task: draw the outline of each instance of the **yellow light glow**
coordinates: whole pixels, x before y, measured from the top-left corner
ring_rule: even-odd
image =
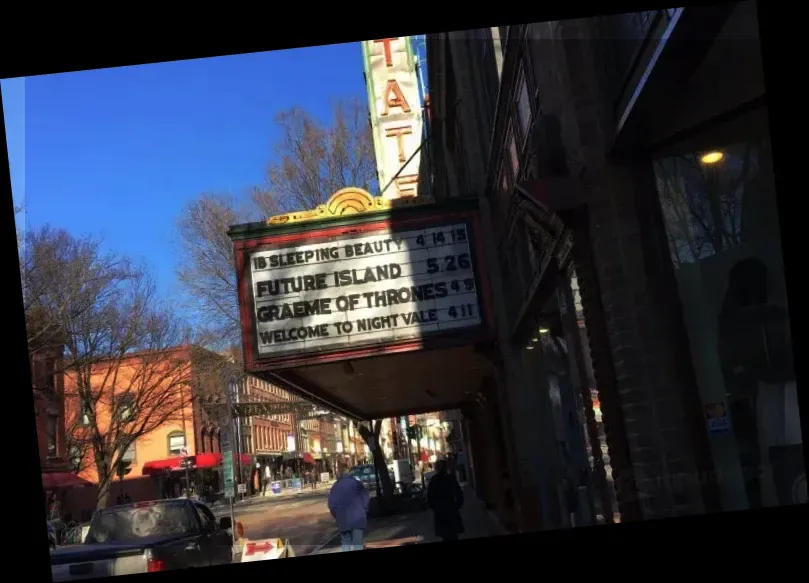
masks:
[[[528,345],[527,347],[526,345],[526,350],[533,350],[534,348],[534,346],[532,345]]]
[[[703,154],[700,159],[703,164],[714,164],[719,162],[724,158],[724,154],[719,151],[714,151]]]
[[[547,328],[540,328],[539,331],[540,334],[547,334],[549,331],[549,329]]]

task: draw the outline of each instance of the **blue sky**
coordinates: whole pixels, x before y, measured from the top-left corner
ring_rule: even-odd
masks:
[[[366,97],[362,72],[362,54],[359,43],[337,45],[35,77],[2,81],[3,102],[15,201],[25,201],[25,220],[28,227],[49,223],[77,234],[100,235],[108,249],[148,263],[156,272],[162,296],[175,294],[175,224],[183,205],[204,191],[243,195],[253,184],[260,184],[277,135],[272,121],[277,112],[297,105],[326,120],[334,98]]]

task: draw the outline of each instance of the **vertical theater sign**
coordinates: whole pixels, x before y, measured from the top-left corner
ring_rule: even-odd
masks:
[[[485,356],[495,340],[476,198],[435,201],[418,193],[422,132],[422,107],[415,57],[410,37],[376,39],[362,43],[380,191],[378,197],[353,186],[339,190],[315,208],[274,216],[265,221],[233,226],[230,231],[236,263],[245,371],[356,419],[382,419],[410,412],[457,408],[473,395],[490,365]]]
[[[410,37],[393,37],[362,42],[364,65],[380,189],[384,189],[380,196],[386,199],[391,199],[417,196],[420,158],[419,149],[422,139],[422,105],[420,97],[415,55]]]

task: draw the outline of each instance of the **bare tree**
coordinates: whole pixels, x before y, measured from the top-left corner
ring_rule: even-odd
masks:
[[[96,240],[75,238],[65,231],[47,227],[26,233],[24,283],[29,343],[32,349],[57,342],[63,347],[63,356],[57,370],[65,379],[66,428],[71,431],[68,440],[74,457],[80,453],[95,466],[99,489],[97,506],[106,507],[117,464],[134,444],[168,422],[180,419],[190,399],[190,360],[185,347],[189,339],[188,331],[169,311],[161,307],[149,274],[125,260],[102,252]]]
[[[254,191],[253,202],[267,216],[289,211],[314,208],[340,189],[351,186],[371,190],[376,184],[376,170],[372,135],[368,118],[367,107],[357,99],[336,102],[333,108],[333,120],[331,125],[326,126],[304,110],[296,107],[281,113],[275,118],[283,136],[275,148],[275,159],[267,168],[266,184]]]
[[[335,102],[331,124],[325,124],[301,108],[293,108],[275,116],[281,139],[275,144],[273,161],[268,165],[265,184],[254,188],[246,208],[242,208],[234,197],[203,194],[186,206],[179,220],[180,261],[178,275],[188,296],[189,308],[207,333],[199,343],[220,352],[228,347],[237,354],[228,363],[200,352],[196,357],[195,374],[199,395],[211,396],[231,378],[244,379],[239,349],[241,342],[238,299],[233,246],[226,232],[231,225],[290,211],[313,208],[324,202],[336,191],[353,185],[371,191],[376,187],[376,171],[372,137],[366,109],[358,99]],[[386,469],[383,478],[390,482]]]
[[[315,207],[341,188],[355,186],[370,190],[377,184],[372,135],[367,117],[367,110],[359,100],[336,101],[331,124],[323,124],[301,108],[294,108],[280,113],[276,118],[281,137],[275,148],[274,161],[268,166],[265,184],[254,189],[247,208],[242,208],[234,197],[204,194],[187,205],[179,219],[180,263],[178,267],[179,278],[188,294],[190,311],[208,328],[208,343],[217,349],[240,345],[240,330],[235,268],[232,243],[226,233],[231,225],[260,217],[264,219],[279,213]]]
[[[178,267],[178,277],[187,294],[190,310],[203,325],[198,328],[206,337],[200,339],[201,343],[217,348],[238,344],[240,336],[239,312],[233,246],[227,234],[228,228],[233,225],[250,219],[249,211],[240,209],[237,201],[232,197],[204,194],[186,206],[178,222],[180,250],[180,263]]]

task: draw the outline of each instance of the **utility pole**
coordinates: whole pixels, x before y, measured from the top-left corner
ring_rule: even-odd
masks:
[[[238,486],[242,481],[242,466],[241,461],[242,445],[241,416],[233,416],[235,443],[234,453],[236,460],[235,464],[236,468],[237,476],[235,481],[237,490],[238,492]],[[238,382],[236,379],[232,379],[230,389],[232,397],[232,401],[235,405],[239,403],[239,391]],[[243,501],[243,493],[239,496]]]

